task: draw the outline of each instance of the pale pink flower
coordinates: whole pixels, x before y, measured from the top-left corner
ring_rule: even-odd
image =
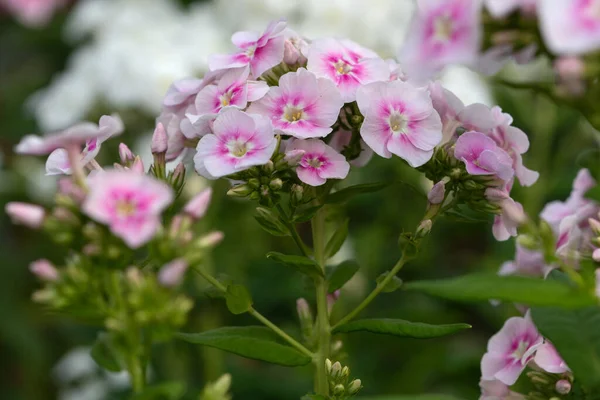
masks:
[[[360,88],[357,93],[357,104],[365,118],[361,127],[360,134],[367,145],[372,148],[374,152],[383,157],[389,158],[395,153],[413,167],[418,167],[426,163],[432,156],[433,150],[440,142],[442,138],[442,125],[438,113],[434,110],[431,99],[426,89],[415,87],[408,83],[399,81],[377,82],[366,85]]]
[[[290,28],[286,28],[284,32],[285,41],[284,46],[284,55],[283,60],[286,64],[291,65],[306,65],[307,59],[303,53],[307,51],[309,45],[308,42],[297,33]]]
[[[490,338],[486,352],[481,360],[482,380],[497,380],[507,385],[513,385],[521,373],[525,368],[529,361],[533,359],[536,349],[542,344],[543,339],[537,330],[528,312],[524,317],[513,317],[508,319],[500,331]]]
[[[297,166],[296,171],[300,180],[305,183],[312,186],[319,186],[325,183],[327,179],[343,179],[349,174],[350,166],[344,156],[335,151],[334,149],[318,139],[309,139],[305,140],[293,140],[287,150],[302,150],[305,152]]]
[[[212,179],[232,174],[249,168],[253,166],[262,165],[268,162],[275,149],[277,142],[274,136],[273,128],[268,118],[258,115],[245,113],[235,108],[229,108],[221,112],[214,121],[213,129],[214,133],[203,136],[199,141],[194,159],[196,170],[199,174],[207,178]]]
[[[192,78],[186,78],[175,81],[172,83],[164,97],[162,102],[163,110],[167,110],[175,113],[186,109],[189,105],[193,104],[196,95],[206,86],[213,83],[222,72],[208,72],[202,79]]]
[[[0,10],[3,6],[11,13],[24,25],[31,27],[40,27],[46,25],[50,20],[55,11],[64,6],[66,2],[65,0],[0,0]]]
[[[160,217],[162,212],[173,200],[173,191],[168,185],[146,175],[130,171],[112,171],[98,171],[89,181],[89,193],[82,207],[83,212],[98,222],[108,225],[114,235],[121,238],[130,248],[137,248],[150,241],[159,228],[161,222]]]
[[[238,52],[230,55],[213,55],[209,57],[209,67],[212,71],[233,68],[243,67],[249,65],[252,76],[257,78],[266,71],[282,62],[284,54],[284,46],[285,38],[283,34],[286,27],[286,22],[282,20],[271,22],[262,34],[250,31],[244,31],[236,32],[232,37],[232,42],[239,50]]]
[[[485,0],[486,7],[492,16],[499,19],[507,16],[513,12],[518,10],[526,14],[531,15],[535,13],[537,0]]]
[[[480,24],[481,0],[420,0],[405,42],[399,57],[411,77],[420,78],[425,78],[449,64],[473,64],[477,59],[481,37],[481,28]]]
[[[212,196],[212,188],[208,187],[199,193],[190,200],[184,207],[184,213],[190,216],[195,220],[201,219],[205,215],[211,200]]]
[[[479,384],[481,391],[481,395],[479,400],[523,400],[526,398],[522,395],[514,392],[509,389],[509,386],[497,380],[481,380]]]
[[[387,64],[372,51],[363,47],[352,41],[345,39],[341,40],[332,38],[326,38],[313,41],[309,47],[307,57],[307,69],[320,77],[324,77],[333,81],[340,91],[344,102],[348,103],[356,100],[356,91],[361,86],[372,82],[389,80],[390,74],[390,69]]]
[[[545,340],[543,344],[537,348],[534,360],[537,365],[541,368],[547,372],[555,374],[560,374],[569,371],[568,367],[553,345],[553,344],[546,340]]]
[[[499,272],[497,273],[500,275],[517,275],[539,277],[545,277],[547,274],[553,267],[546,264],[543,252],[536,250],[530,250],[518,244],[517,243],[516,250],[515,260],[503,263]]]
[[[352,137],[352,132],[340,129],[335,132],[329,141],[329,145],[337,151],[341,153],[345,147],[349,145]],[[360,143],[361,151],[358,157],[350,161],[350,165],[357,167],[363,167],[372,159],[374,152],[361,138]]]
[[[188,268],[188,263],[183,259],[175,259],[162,267],[158,274],[158,280],[160,284],[166,287],[174,287],[179,285],[182,281],[184,277],[185,273]]]
[[[600,0],[538,0],[538,14],[540,22],[540,28],[546,45],[554,54],[584,54],[600,48]]]
[[[40,229],[45,219],[45,212],[44,208],[33,204],[18,202],[8,202],[5,207],[6,212],[11,219],[13,223],[26,226],[32,229]]]
[[[121,133],[123,129],[122,122],[118,116],[110,116],[106,115],[101,117],[98,125],[90,122],[83,122],[61,131],[51,133],[41,137],[36,135],[26,135],[15,148],[15,152],[20,154],[37,155],[46,155],[59,148],[67,148],[73,146],[79,146],[88,143],[95,143],[94,140],[108,136],[116,135]],[[92,144],[89,151],[93,153],[97,148]]]
[[[251,104],[248,109],[248,113],[259,114],[269,118],[274,128],[284,134],[293,136],[302,139],[327,136],[332,130],[332,126],[337,120],[340,110],[344,103],[340,94],[334,83],[325,78],[318,78],[312,73],[303,68],[299,68],[296,72],[290,72],[282,76],[279,81],[279,86],[271,87],[268,92],[262,99]]]
[[[493,118],[497,125],[490,131],[489,136],[504,150],[510,155],[513,161],[513,168],[516,176],[522,186],[530,186],[534,184],[539,177],[539,172],[528,169],[524,166],[522,156],[529,149],[529,141],[527,135],[521,130],[515,127],[511,126],[513,120],[509,114],[503,113],[500,107],[494,106],[491,111]]]
[[[514,175],[514,171],[512,166],[513,162],[509,154],[499,147],[493,139],[480,132],[472,131],[461,134],[456,142],[454,153],[455,158],[465,163],[467,172],[472,175],[494,175],[505,181],[510,181]]]
[[[494,216],[493,230],[493,234],[496,240],[501,241],[507,240],[511,237],[516,237],[518,233],[517,229],[525,220],[525,216],[522,205],[509,197],[509,198],[504,201],[500,204],[502,208],[502,214]]]

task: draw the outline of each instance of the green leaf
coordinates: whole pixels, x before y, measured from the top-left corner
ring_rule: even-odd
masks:
[[[589,293],[580,290],[562,282],[517,276],[502,276],[486,273],[480,273],[444,280],[419,281],[404,283],[403,287],[407,290],[417,290],[432,295],[451,300],[471,302],[476,301],[496,300],[507,301],[526,304],[532,306],[555,306],[565,308],[576,308],[596,304],[596,299]]]
[[[325,249],[325,254],[327,260],[332,257],[339,251],[342,246],[348,235],[348,229],[349,219],[346,219],[339,228],[335,232],[327,243]]]
[[[271,210],[265,207],[257,207],[256,212],[254,216],[257,221],[262,228],[269,233],[275,236],[290,236],[290,232],[286,225],[279,219],[278,215]]]
[[[233,314],[241,314],[249,311],[253,303],[251,296],[248,290],[242,285],[236,284],[228,285],[226,295],[225,293],[226,304],[229,310]]]
[[[296,212],[293,218],[293,222],[298,223],[308,222],[310,220],[314,217],[318,210],[322,208],[324,206],[322,205],[316,205],[318,206],[313,206],[297,211]]]
[[[600,307],[595,306],[574,310],[566,310],[558,308],[531,308],[531,314],[535,324],[541,334],[552,342],[564,360],[573,372],[577,380],[591,392],[600,390]]]
[[[189,342],[216,348],[226,351],[248,358],[286,366],[300,366],[305,365],[311,362],[311,358],[303,354],[294,348],[278,343],[276,335],[266,327],[252,326],[245,327],[224,327],[199,333],[179,333],[175,335],[181,339]]]
[[[268,258],[285,265],[293,268],[300,272],[309,276],[313,278],[324,277],[323,272],[317,263],[309,258],[303,256],[291,255],[287,255],[277,252],[269,252],[266,257]]]
[[[349,322],[336,328],[333,332],[348,332],[365,331],[373,333],[395,335],[393,336],[416,338],[434,338],[449,335],[465,329],[471,328],[470,325],[462,323],[439,325],[434,325],[417,322],[413,322],[397,319],[363,319]]]
[[[370,193],[378,191],[383,189],[389,185],[386,183],[381,182],[379,183],[374,183],[362,184],[351,186],[330,194],[325,198],[325,203],[330,204],[336,203],[340,203],[344,202],[357,195],[365,193]]]
[[[396,276],[393,276],[392,278],[386,285],[381,291],[385,293],[389,293],[393,292],[398,289],[402,286],[403,282],[401,279]],[[387,271],[383,273],[376,279],[376,284],[380,285],[390,272],[391,271]]]
[[[329,278],[328,292],[332,293],[341,288],[356,274],[360,267],[355,261],[351,260],[344,261],[334,268]]]
[[[143,392],[135,395],[130,400],[176,400],[182,398],[186,391],[185,383],[184,385],[182,382],[166,382],[159,384],[155,385],[145,388]]]
[[[592,200],[599,202],[600,202],[600,185],[599,185],[592,188],[585,193],[585,197]]]
[[[110,336],[105,333],[100,333],[91,350],[91,356],[98,365],[111,372],[119,372],[123,369],[120,364],[118,357],[110,341]]]

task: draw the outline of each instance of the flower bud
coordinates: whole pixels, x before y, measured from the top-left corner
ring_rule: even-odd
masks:
[[[152,136],[151,149],[152,154],[157,154],[166,153],[168,144],[168,137],[165,129],[162,123],[159,122],[156,126],[156,128]]]
[[[338,290],[333,293],[331,293],[327,294],[327,303],[328,313],[331,313],[332,310],[338,298],[339,298],[340,292],[339,290]]]
[[[233,197],[245,197],[253,193],[254,189],[247,184],[243,184],[232,187],[227,193],[227,195]]]
[[[302,159],[305,153],[305,150],[297,149],[293,150],[291,150],[285,153],[284,161],[291,167],[293,167],[297,165]]]
[[[579,80],[584,76],[585,72],[585,62],[581,58],[574,56],[564,56],[566,57],[561,57],[554,61],[554,66],[555,70],[561,79],[566,80]]]
[[[600,263],[600,248],[598,248],[594,250],[592,254],[592,259],[595,261]]]
[[[349,395],[353,395],[357,393],[362,387],[362,383],[360,379],[355,379],[349,384],[347,388],[347,392]]]
[[[263,166],[263,170],[268,174],[269,174],[273,173],[275,168],[274,169],[274,164],[272,160],[270,160],[265,164]]]
[[[308,302],[303,298],[299,298],[296,302],[296,307],[299,318],[301,321],[310,319],[312,322],[312,315]]]
[[[326,371],[328,375],[330,375],[332,370],[332,363],[330,359],[326,359],[325,361],[326,367]]]
[[[41,207],[33,204],[18,202],[10,202],[5,205],[5,210],[14,224],[18,224],[23,225],[32,229],[40,229],[45,219],[45,210]]]
[[[341,377],[343,378],[347,378],[350,374],[350,371],[348,366],[344,366],[342,369],[341,373]]]
[[[342,368],[341,363],[338,361],[336,361],[332,366],[330,375],[331,375],[332,378],[336,379],[340,377]]]
[[[599,220],[593,218],[589,218],[588,221],[592,230],[595,234],[600,235],[600,221],[597,221]]]
[[[427,219],[422,221],[421,222],[416,230],[415,237],[420,238],[424,237],[429,234],[432,228],[432,221],[431,219]]]
[[[509,194],[505,191],[497,188],[487,188],[485,192],[485,195],[487,199],[491,202],[497,203],[505,200],[509,198]]]
[[[297,60],[301,57],[301,53],[292,40],[287,39],[284,44],[284,53],[283,60],[286,64],[290,65],[294,65],[299,61]]]
[[[296,202],[301,202],[303,197],[304,191],[303,187],[300,185],[294,184],[291,188],[292,193],[294,200],[298,201]]]
[[[208,187],[195,196],[186,204],[184,208],[184,212],[195,220],[198,220],[204,216],[207,210],[211,200],[212,194],[212,188]]]
[[[428,197],[428,201],[432,204],[439,204],[443,202],[445,195],[445,183],[442,181],[438,181],[432,188],[429,192],[427,196]]]
[[[224,396],[229,391],[231,384],[231,375],[229,374],[223,374],[213,385],[213,387],[214,391]]]
[[[200,248],[210,248],[215,246],[222,241],[224,237],[224,233],[220,231],[213,231],[199,238],[196,245]]]
[[[161,269],[158,274],[158,280],[163,286],[168,287],[174,287],[180,284],[187,269],[188,265],[186,261],[182,259],[176,259],[165,265]]]
[[[127,165],[135,159],[135,157],[133,153],[128,146],[124,143],[120,143],[118,148],[120,161],[123,165]]]
[[[56,269],[48,260],[44,259],[40,259],[31,263],[29,267],[30,271],[35,275],[42,280],[47,281],[56,281],[59,275]]]
[[[131,171],[141,174],[144,174],[145,172],[145,168],[142,159],[141,160],[140,156],[136,156],[130,168]]]
[[[339,396],[343,394],[345,392],[345,388],[344,385],[340,384],[336,384],[333,389],[333,393],[335,396]]]
[[[185,165],[181,162],[180,162],[173,171],[171,177],[171,183],[174,188],[177,189],[182,187],[184,183],[186,174],[186,170]]]
[[[283,181],[279,178],[275,178],[277,179],[273,179],[269,184],[269,186],[271,189],[276,191],[281,189],[283,185]]]
[[[571,389],[571,384],[568,380],[564,379],[560,379],[562,380],[557,381],[555,387],[556,392],[560,394],[566,394],[570,393]]]

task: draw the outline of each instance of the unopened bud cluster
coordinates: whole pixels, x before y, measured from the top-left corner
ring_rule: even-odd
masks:
[[[362,387],[361,379],[350,379],[350,369],[346,366],[342,366],[339,361],[333,362],[329,359],[326,359],[326,371],[327,373],[331,399],[336,400],[344,400],[350,398],[358,393]]]
[[[570,398],[572,398],[572,387],[573,377],[571,373],[559,374],[553,374],[543,371],[531,371],[527,373],[527,375],[534,389],[527,394],[527,399],[538,400],[544,400],[553,399],[560,400]]]

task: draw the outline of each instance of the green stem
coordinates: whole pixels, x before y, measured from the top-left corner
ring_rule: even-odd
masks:
[[[318,395],[329,396],[329,387],[325,361],[329,357],[331,334],[327,303],[327,283],[326,279],[322,278],[316,282],[316,297],[317,307],[318,351],[315,360],[316,365],[315,376],[315,390]],[[315,216],[312,222],[312,229],[315,260],[324,272],[325,268],[325,213],[322,207]]]
[[[312,358],[314,357],[314,354],[300,343],[286,333],[252,307],[249,308],[248,313],[273,331],[292,346],[304,354]],[[228,292],[226,286],[224,285],[211,275],[207,273],[199,267],[193,267],[194,271],[195,271],[215,287],[224,293]]]
[[[131,380],[133,391],[137,394],[143,392],[145,385],[145,368],[142,363],[140,358],[134,354],[130,354],[128,358],[128,370]]]
[[[276,207],[281,216],[283,220],[285,225],[287,226],[290,231],[292,237],[295,242],[305,257],[310,257],[309,251],[297,231],[295,224],[291,222],[289,222],[289,218],[287,214],[281,206],[280,204],[277,204]]]
[[[376,298],[386,286],[400,270],[404,265],[410,258],[404,255],[398,260],[398,261],[392,269],[381,282],[379,282],[373,291],[353,310],[349,313],[337,323],[331,328],[334,329],[348,322],[354,318]]]

